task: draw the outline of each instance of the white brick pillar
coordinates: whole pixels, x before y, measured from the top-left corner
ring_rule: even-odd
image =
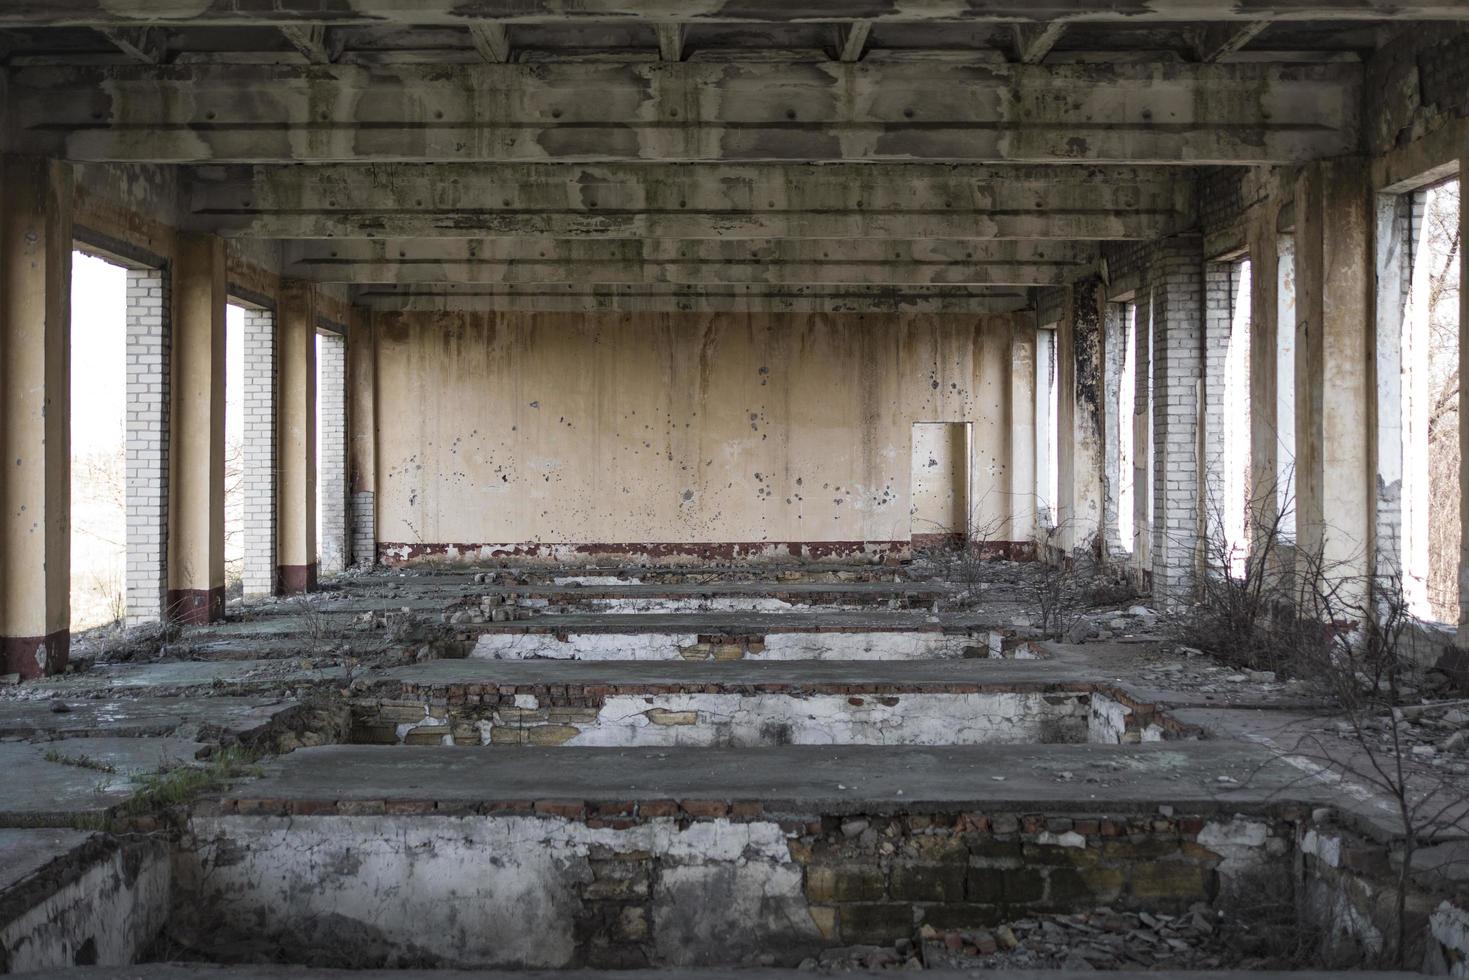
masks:
[[[274,313],[263,309],[246,308],[244,317],[243,446],[244,467],[243,482],[244,564],[243,587],[246,597],[268,596],[276,593],[276,338]]]
[[[125,323],[126,337],[125,507],[126,511],[126,625],[131,626],[161,620],[165,602],[169,455],[170,353],[168,274],[160,269],[139,268],[127,270]]]
[[[1152,558],[1153,595],[1165,605],[1176,605],[1192,600],[1199,549],[1200,466],[1198,461],[1202,390],[1203,294],[1203,262],[1199,237],[1182,236],[1160,243],[1151,272],[1152,302],[1153,551]]]
[[[319,528],[320,540],[319,570],[328,574],[340,572],[348,565],[349,545],[347,523],[347,448],[346,389],[347,345],[344,337],[330,333],[318,333],[318,485],[320,516]]]

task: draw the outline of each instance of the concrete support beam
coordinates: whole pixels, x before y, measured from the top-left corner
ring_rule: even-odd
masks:
[[[1063,21],[1054,21],[1039,25],[1017,24],[1012,27],[1014,37],[1016,61],[1026,64],[1039,64],[1044,61],[1067,30],[1068,24]]]
[[[873,25],[871,21],[861,20],[837,27],[837,56],[840,61],[850,63],[860,61],[866,49],[867,42]]]
[[[647,239],[688,240],[805,239],[988,240],[992,239],[1151,240],[1192,226],[1195,193],[1191,175],[1173,168],[1105,167],[943,166],[912,163],[814,166],[787,164],[700,165],[442,164],[199,167],[189,171],[185,198],[191,224],[229,236],[274,238]]]
[[[329,33],[329,28],[321,24],[283,25],[279,29],[290,45],[294,48],[312,65],[325,65],[335,61],[338,48],[334,50]]]
[[[1296,162],[1351,152],[1358,143],[1362,70],[1360,65],[1068,63],[1048,66],[867,60],[863,62],[648,63],[575,62],[536,64],[337,67],[253,65],[29,67],[11,71],[12,132],[21,147],[77,160],[133,162],[534,161],[1032,162],[1230,165]]]
[[[508,30],[504,24],[499,22],[487,22],[469,25],[469,30],[472,42],[476,50],[487,63],[496,64],[508,63],[511,59],[512,51]]]
[[[194,624],[214,622],[223,618],[225,577],[224,554],[225,372],[226,259],[223,239],[206,235],[182,235],[179,240],[173,274],[174,303],[171,389],[167,616],[175,621]]]
[[[647,313],[676,311],[706,313],[946,313],[985,314],[1013,312],[1031,308],[1030,291],[999,287],[940,286],[791,286],[630,286],[569,284],[565,286],[449,286],[434,287],[363,286],[354,293],[354,302],[374,311],[397,312],[487,311],[496,312],[602,312]]]
[[[376,564],[377,410],[377,355],[376,334],[372,315],[354,307],[347,345],[348,488],[350,503],[350,521],[353,564]]]
[[[965,24],[977,22],[1160,23],[1252,20],[1262,18],[1294,20],[1464,20],[1469,14],[1458,0],[1279,0],[1268,2],[1249,0],[1137,0],[1123,4],[1115,0],[986,0],[905,0],[861,7],[860,16],[822,3],[732,4],[725,0],[542,0],[530,5],[521,0],[341,0],[327,4],[317,0],[277,0],[265,6],[256,0],[214,0],[208,3],[159,4],[158,0],[52,0],[0,10],[0,27],[76,26],[149,23],[240,26],[253,24],[328,23],[343,25],[461,25],[483,18],[519,23],[596,20],[652,23],[683,19],[703,23],[815,23],[867,19],[884,23],[929,22]]]
[[[667,62],[681,62],[684,56],[685,36],[685,26],[680,23],[660,23],[655,26],[658,43],[660,60]]]
[[[42,159],[0,156],[0,458],[5,461],[0,487],[0,634],[0,672],[31,678],[64,670],[69,654],[70,522],[70,382],[69,311],[72,238],[72,176],[67,166]]]
[[[1360,158],[1315,163],[1304,169],[1296,184],[1295,215],[1297,234],[1296,451],[1298,543],[1302,562],[1319,561],[1331,580],[1356,584],[1342,597],[1347,601],[1360,600],[1370,567],[1372,508],[1370,488],[1375,466],[1370,454],[1371,340],[1374,324],[1372,230],[1374,216],[1366,165]]]
[[[1194,38],[1197,58],[1201,63],[1215,63],[1241,50],[1272,25],[1271,19],[1206,26],[1199,28]]]
[[[1103,512],[1102,447],[1102,347],[1104,294],[1101,281],[1087,278],[1070,287],[1068,308],[1057,332],[1059,375],[1058,422],[1059,512],[1059,545],[1068,552],[1098,548]]]
[[[303,241],[287,248],[286,274],[319,282],[356,283],[568,283],[701,284],[758,283],[788,285],[934,284],[1039,286],[1065,284],[1095,261],[1093,248],[1057,242],[797,240],[718,241],[712,240],[453,240],[354,239]]]
[[[101,33],[123,53],[134,61],[143,64],[157,64],[161,62],[166,52],[166,35],[161,29],[146,27],[114,27],[101,29]]]
[[[317,577],[316,480],[316,314],[315,287],[307,283],[291,280],[283,282],[277,314],[277,370],[278,386],[277,399],[277,581],[282,594],[292,594],[315,590]]]

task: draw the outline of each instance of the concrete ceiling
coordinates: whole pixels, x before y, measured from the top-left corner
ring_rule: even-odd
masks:
[[[882,0],[865,3],[758,0],[138,0],[10,0],[0,7],[0,59],[6,66],[8,147],[80,161],[178,166],[182,225],[234,237],[282,240],[288,275],[353,285],[361,301],[386,308],[988,311],[1024,307],[1034,288],[1065,283],[1095,264],[1098,241],[1151,239],[1192,227],[1199,168],[1286,164],[1353,152],[1360,144],[1363,60],[1394,34],[1432,20],[1469,22],[1463,1],[1289,0]]]

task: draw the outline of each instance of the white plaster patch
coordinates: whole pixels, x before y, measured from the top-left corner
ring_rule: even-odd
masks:
[[[956,745],[1080,742],[1087,740],[1087,709],[1078,696],[1051,703],[1045,695],[1029,693],[858,695],[814,695],[697,693],[647,696],[608,696],[595,723],[576,726],[582,729],[566,745],[610,747],[649,746],[743,747],[785,744],[814,745]],[[658,723],[669,715],[690,716],[693,723]]]
[[[646,822],[626,829],[592,828],[578,821],[523,816],[258,818],[223,816],[197,818],[190,824],[195,846],[181,848],[175,861],[179,892],[175,913],[185,918],[202,910],[237,921],[257,921],[264,935],[311,916],[338,915],[357,921],[392,944],[415,945],[455,966],[561,968],[572,964],[575,953],[575,919],[581,908],[580,887],[593,880],[589,857],[594,847],[617,853],[647,851],[663,860],[652,897],[654,946],[669,965],[693,964],[710,954],[816,940],[818,934],[806,911],[799,866],[792,861],[783,831],[775,822],[696,821],[681,830],[673,819]],[[706,939],[717,935],[722,946],[709,946]]]
[[[935,631],[875,631],[867,632],[775,632],[764,634],[764,649],[751,651],[745,660],[892,660],[947,659],[962,657],[969,638]],[[496,631],[481,634],[470,654],[471,658],[509,660],[532,659],[569,659],[591,661],[632,660],[681,660],[681,651],[698,644],[698,634],[668,633],[569,633],[564,641],[549,633],[513,633]]]
[[[1089,719],[1089,741],[1093,743],[1115,745],[1128,741],[1127,722],[1132,714],[1132,710],[1111,697],[1099,692],[1092,695]]]
[[[18,973],[75,967],[78,953],[86,946],[98,966],[131,966],[166,923],[170,902],[171,880],[167,850],[161,845],[146,849],[135,874],[126,873],[123,851],[115,851],[82,872],[80,876],[40,903],[0,927],[0,950],[5,951],[7,971]]]
[[[1456,977],[1469,977],[1469,912],[1445,900],[1429,917],[1429,931],[1432,938],[1452,955],[1441,957],[1448,967],[1448,975]]]
[[[1308,829],[1301,839],[1300,849],[1303,853],[1316,858],[1329,867],[1336,868],[1340,866],[1341,847],[1342,842],[1340,837],[1323,835],[1314,829]]]

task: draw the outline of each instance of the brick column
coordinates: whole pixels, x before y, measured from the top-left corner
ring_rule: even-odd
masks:
[[[168,613],[171,618],[184,623],[209,623],[223,618],[224,605],[225,314],[226,300],[225,253],[223,240],[211,235],[180,235],[173,279],[175,307],[173,338],[168,563]]]
[[[271,310],[247,308],[244,314],[243,450],[244,462],[243,487],[244,559],[243,587],[246,597],[272,596],[277,592],[276,449],[276,316]]]
[[[342,571],[348,564],[349,545],[347,519],[347,449],[346,445],[347,411],[346,392],[347,346],[345,338],[337,334],[321,333],[318,337],[318,408],[319,430],[318,436],[320,519],[320,571],[331,574]]]
[[[167,568],[170,380],[170,318],[169,275],[162,269],[139,268],[127,270],[125,485],[126,527],[126,625],[160,621],[166,608]]]
[[[64,670],[69,654],[70,441],[69,308],[72,237],[72,177],[66,165],[31,157],[0,157],[0,460],[0,515],[0,671],[29,678]]]
[[[354,309],[348,345],[348,469],[352,558],[355,565],[376,564],[375,490],[376,478],[376,344],[372,314]]]
[[[1299,552],[1305,562],[1317,556],[1337,581],[1365,583],[1370,564],[1371,512],[1369,443],[1370,339],[1375,319],[1373,307],[1372,204],[1366,164],[1357,158],[1309,164],[1298,178],[1296,196],[1297,248],[1296,441]],[[1356,591],[1342,597],[1348,601],[1364,598]]]
[[[1167,607],[1192,600],[1199,552],[1200,467],[1198,462],[1201,391],[1203,323],[1203,261],[1199,237],[1181,236],[1159,244],[1151,271],[1152,315],[1152,494],[1153,506],[1151,562],[1154,598]]]
[[[310,283],[289,280],[282,284],[277,326],[277,547],[276,551],[277,579],[280,591],[287,594],[315,590],[317,578],[316,497],[316,389],[315,292]]]

